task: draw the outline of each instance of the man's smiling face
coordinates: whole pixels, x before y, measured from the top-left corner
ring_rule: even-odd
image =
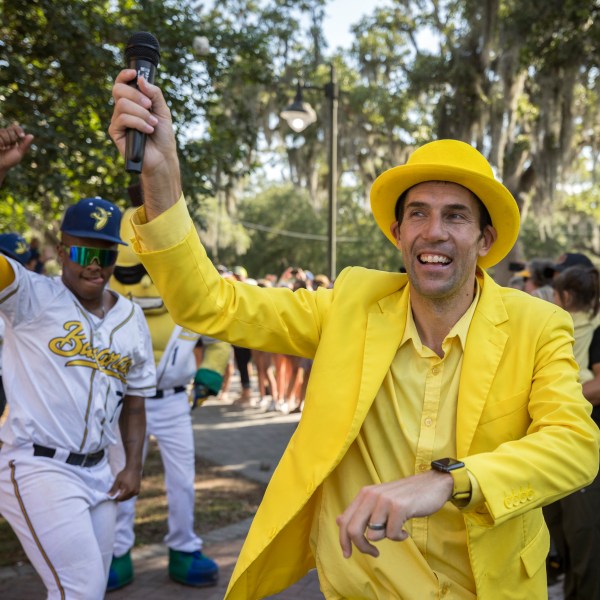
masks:
[[[407,192],[400,220],[392,224],[391,230],[402,253],[405,267],[414,293],[428,300],[450,300],[454,297],[462,297],[473,292],[474,278],[478,257],[486,255],[496,237],[495,229],[488,225],[481,229],[480,222],[480,203],[473,193],[462,186],[448,182],[429,181],[416,185]]]

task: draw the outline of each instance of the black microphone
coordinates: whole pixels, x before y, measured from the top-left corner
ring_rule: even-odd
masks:
[[[136,32],[128,39],[125,51],[125,59],[127,68],[136,69],[137,77],[142,76],[150,83],[154,82],[155,74],[160,58],[160,48],[159,43],[155,36],[148,32]],[[134,129],[127,129],[125,158],[126,164],[126,171],[130,173],[141,173],[146,139],[146,134]],[[129,84],[137,87],[137,78]]]

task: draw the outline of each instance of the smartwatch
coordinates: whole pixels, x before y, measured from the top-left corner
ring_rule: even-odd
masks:
[[[454,485],[452,495],[450,501],[458,507],[463,507],[467,505],[471,497],[471,482],[465,465],[463,462],[453,458],[442,458],[431,462],[432,469],[441,472],[450,474],[453,478]]]

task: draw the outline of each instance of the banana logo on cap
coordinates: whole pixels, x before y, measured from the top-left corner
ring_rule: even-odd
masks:
[[[15,249],[15,253],[19,255],[21,255],[25,254],[29,252],[29,248],[26,242],[19,240],[16,245]]]
[[[112,213],[100,207],[96,207],[95,211],[89,214],[96,222],[94,226],[95,231],[102,230],[107,224],[109,217],[112,216]]]

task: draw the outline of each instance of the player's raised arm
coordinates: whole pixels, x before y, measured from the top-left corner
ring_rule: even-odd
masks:
[[[126,135],[127,128],[135,129],[147,135],[141,179],[144,191],[144,202],[147,218],[151,220],[176,203],[181,194],[181,187],[179,165],[170,111],[160,89],[141,78],[137,79],[138,89],[128,84],[136,77],[136,71],[132,69],[124,69],[118,76],[113,87],[115,106],[109,129],[109,133],[121,154],[125,155]]]
[[[0,185],[1,185],[8,171],[15,166],[20,163],[23,157],[29,148],[33,140],[33,135],[27,134],[19,124],[15,123],[5,128],[0,128]]]

